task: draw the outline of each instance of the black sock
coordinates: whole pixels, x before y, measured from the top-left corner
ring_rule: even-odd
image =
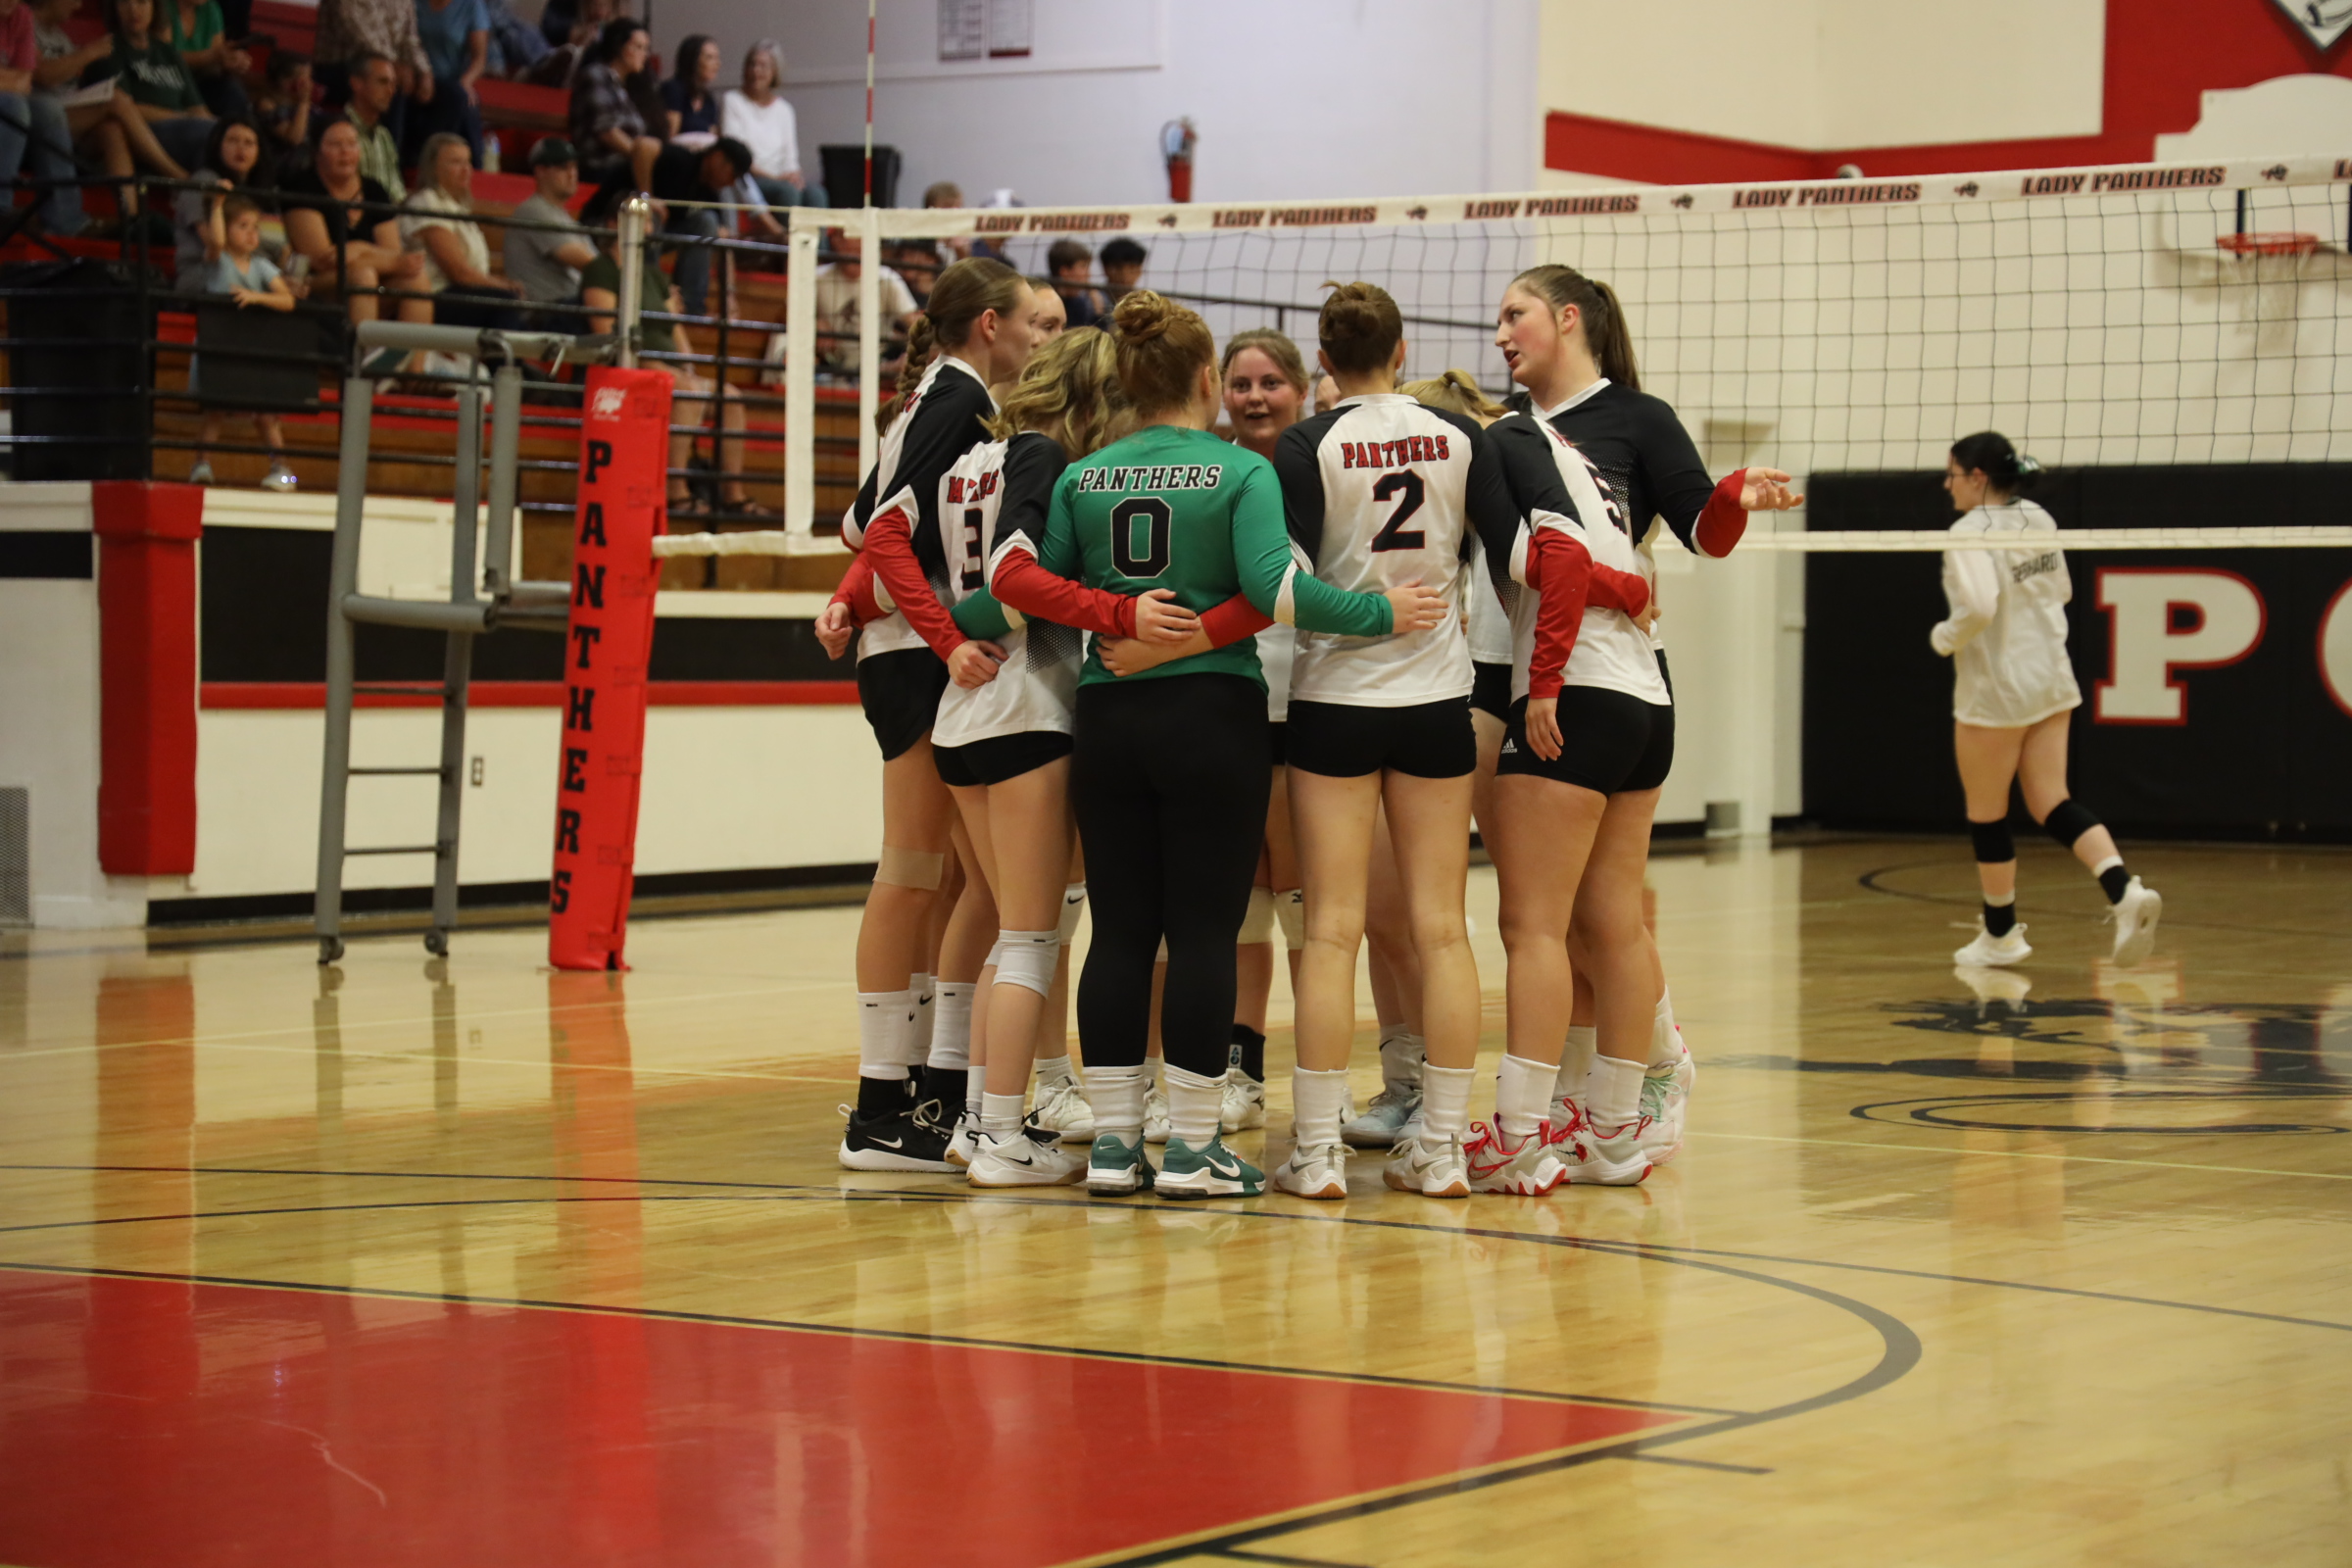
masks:
[[[2017,924],[2014,898],[2008,904],[1995,905],[1988,902],[1983,906],[1984,926],[1987,933],[1997,939],[2007,936]]]
[[[1250,1026],[1236,1022],[1232,1030],[1232,1048],[1229,1056],[1229,1066],[1237,1066],[1252,1081],[1263,1083],[1265,1076],[1264,1054],[1266,1036]]]
[[[2098,880],[2111,905],[2119,904],[2128,889],[2131,877],[2127,867],[2119,861],[2098,873]]]
[[[967,1070],[962,1068],[936,1068],[927,1064],[916,1071],[919,1083],[912,1097],[915,1102],[937,1101],[951,1121],[962,1111],[967,1094]]]
[[[861,1075],[858,1080],[857,1111],[860,1117],[869,1119],[897,1114],[907,1107],[908,1080],[873,1078]]]

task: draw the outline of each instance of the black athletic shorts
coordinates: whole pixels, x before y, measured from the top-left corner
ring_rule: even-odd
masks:
[[[863,710],[887,762],[906,753],[933,727],[941,699],[950,679],[946,664],[927,647],[890,651],[858,660],[857,667],[857,682]]]
[[[1556,716],[1562,739],[1561,755],[1554,760],[1544,760],[1528,746],[1525,730],[1526,698],[1513,703],[1497,768],[1498,774],[1528,774],[1585,788],[1606,795],[1660,787],[1670,772],[1674,747],[1674,709],[1648,703],[1625,693],[1596,687],[1565,686],[1557,699]]]
[[[934,746],[934,759],[941,780],[952,787],[973,787],[1000,784],[1072,753],[1073,741],[1068,732],[1037,731],[992,737],[954,747]]]
[[[1466,696],[1402,707],[1364,707],[1293,699],[1288,711],[1287,765],[1309,772],[1334,777],[1357,777],[1387,768],[1423,778],[1450,778],[1471,774],[1476,768],[1476,742]]]
[[[1287,720],[1272,721],[1269,726],[1272,760],[1275,765],[1285,765],[1287,761]]]
[[[1469,701],[1472,709],[1490,713],[1498,720],[1508,722],[1511,702],[1512,665],[1508,663],[1474,662],[1474,685]]]

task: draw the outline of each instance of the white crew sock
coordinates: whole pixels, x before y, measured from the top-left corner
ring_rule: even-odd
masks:
[[[1539,1132],[1548,1109],[1556,1066],[1505,1054],[1498,1072],[1496,1094],[1496,1122],[1500,1131],[1516,1140]]]
[[[1339,1142],[1341,1113],[1348,1090],[1346,1069],[1319,1071],[1294,1066],[1293,1079],[1295,1139],[1300,1149],[1328,1146]]]
[[[1006,1142],[1020,1136],[1025,1110],[1025,1094],[1003,1095],[985,1094],[979,1112],[980,1129],[998,1142]]]
[[[1065,1054],[1040,1058],[1035,1063],[1035,1079],[1041,1087],[1072,1080],[1076,1077],[1069,1055]]]
[[[1635,1120],[1639,1112],[1639,1099],[1643,1076],[1642,1063],[1594,1054],[1586,1085],[1585,1102],[1587,1115],[1596,1131],[1605,1136]]]
[[[964,1108],[967,1113],[977,1118],[981,1112],[985,1093],[986,1065],[969,1065],[965,1070],[965,1086]]]
[[[909,1043],[909,1067],[927,1063],[934,1035],[934,1021],[936,1014],[936,990],[933,975],[925,972],[910,973],[908,986],[914,1004],[914,1024]]]
[[[1475,1067],[1450,1068],[1425,1064],[1421,1069],[1423,1100],[1421,1114],[1428,1136],[1441,1141],[1461,1139],[1467,1130],[1469,1102],[1476,1077]]]
[[[1667,1068],[1679,1063],[1681,1054],[1679,1032],[1672,1005],[1670,988],[1663,990],[1653,1016],[1653,1030],[1649,1049],[1647,1065],[1653,1070]]]
[[[1157,1056],[1147,1056],[1141,1069],[1149,1086],[1155,1088],[1163,1087],[1163,1078],[1164,1058]]]
[[[1574,1118],[1569,1110],[1581,1098],[1591,1062],[1596,1051],[1596,1026],[1571,1026],[1567,1029],[1561,1061],[1552,1089],[1552,1120],[1556,1127],[1568,1125]]]
[[[959,1071],[969,1068],[969,1048],[975,988],[972,982],[937,982],[932,1013],[931,1035],[926,1054],[926,1064],[934,1069]]]
[[[1385,1089],[1414,1091],[1420,1087],[1422,1067],[1426,1054],[1426,1046],[1421,1038],[1400,1026],[1384,1034],[1379,1048]]]
[[[1115,1135],[1130,1143],[1140,1142],[1144,1118],[1146,1084],[1144,1069],[1139,1066],[1104,1067],[1089,1065],[1084,1068],[1085,1093],[1094,1112],[1098,1136]]]
[[[1204,1076],[1169,1064],[1163,1067],[1163,1084],[1168,1102],[1171,1137],[1196,1150],[1204,1149],[1219,1133],[1224,1085],[1224,1075]]]
[[[904,1081],[907,1076],[907,1055],[915,1025],[913,992],[906,990],[858,994],[860,1077]]]

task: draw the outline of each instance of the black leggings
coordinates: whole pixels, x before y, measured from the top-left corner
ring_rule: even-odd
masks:
[[[1264,690],[1244,676],[1204,673],[1084,686],[1078,692],[1071,790],[1086,859],[1094,934],[1078,991],[1077,1011],[1085,1060],[1101,1066],[1138,1066],[1146,1057],[1153,965],[1163,936],[1169,955],[1161,1016],[1163,1052],[1168,1064],[1211,1077],[1225,1070],[1236,993],[1235,945],[1250,897],[1270,790],[1271,746]]]

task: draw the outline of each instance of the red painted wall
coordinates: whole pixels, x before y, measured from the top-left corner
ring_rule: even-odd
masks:
[[[1545,165],[1550,168],[1667,184],[1830,178],[1840,164],[1857,163],[1872,176],[2148,162],[2156,134],[2187,131],[2199,121],[2204,90],[2246,87],[2278,76],[2319,72],[2352,78],[2352,33],[2324,56],[2272,0],[2108,0],[2102,132],[2094,136],[1817,151],[1774,146],[1558,112],[1546,115]]]

